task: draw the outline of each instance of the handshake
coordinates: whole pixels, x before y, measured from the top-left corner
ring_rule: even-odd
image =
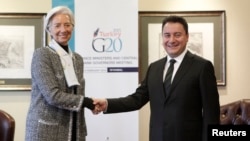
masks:
[[[83,105],[89,109],[93,111],[91,112],[96,115],[96,114],[100,114],[99,113],[107,110],[107,108],[108,104],[107,99],[103,98],[91,98],[85,97],[84,100]]]

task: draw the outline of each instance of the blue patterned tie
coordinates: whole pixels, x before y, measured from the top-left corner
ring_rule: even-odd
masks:
[[[166,97],[169,95],[170,90],[171,86],[170,88],[171,84],[171,81],[174,68],[174,63],[177,61],[173,59],[170,60],[170,65],[167,71],[164,82],[165,91]]]

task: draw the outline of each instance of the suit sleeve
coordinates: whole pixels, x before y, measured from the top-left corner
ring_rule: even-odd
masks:
[[[214,70],[214,68],[211,62],[208,61],[205,65],[200,77],[200,85],[202,97],[203,111],[203,126],[204,124],[203,134],[206,135],[207,133],[207,129],[208,125],[215,124],[219,124],[220,122],[220,111],[219,96],[217,86],[216,78]],[[202,137],[205,139],[203,139],[204,141],[208,138],[205,136]]]
[[[126,112],[138,110],[146,104],[149,100],[147,85],[146,85],[145,81],[143,81],[140,86],[136,89],[135,93],[132,94],[125,97],[115,98],[107,99],[108,103],[108,108],[106,112],[107,113],[113,113]]]

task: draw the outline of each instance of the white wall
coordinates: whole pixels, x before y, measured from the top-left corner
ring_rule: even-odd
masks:
[[[250,4],[249,0],[228,0],[179,0],[139,0],[139,11],[198,11],[221,10],[226,10],[226,55],[227,87],[219,87],[220,99],[220,103],[223,104],[236,100],[246,98],[250,98],[250,86],[249,88],[250,80],[250,68],[248,56],[250,54],[249,39],[250,27],[249,29],[250,19],[248,15],[250,11],[248,7]],[[24,141],[25,124],[25,120],[30,98],[30,91],[0,91],[0,109],[6,110],[8,112],[16,119],[16,128],[15,141]],[[51,0],[0,0],[0,13],[46,13],[51,7]],[[140,128],[140,141],[148,141],[148,122],[149,110],[147,104],[140,112]]]

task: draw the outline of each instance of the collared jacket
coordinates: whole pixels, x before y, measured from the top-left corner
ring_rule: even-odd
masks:
[[[80,86],[77,86],[76,90],[76,94],[73,93],[73,89],[67,86],[66,80],[64,74],[63,67],[61,63],[60,58],[56,51],[49,47],[44,47],[36,49],[33,55],[31,68],[32,82],[31,99],[26,121],[26,130],[25,141],[71,141],[72,127],[73,116],[73,112],[75,112],[77,116],[76,125],[77,141],[85,141],[85,136],[87,135],[86,126],[84,115],[83,101],[84,95],[85,81],[83,75],[83,59],[78,53],[73,53],[72,58],[75,72]]]
[[[174,77],[168,97],[165,94],[163,83],[163,71],[168,58],[166,57],[154,62],[149,66],[145,79],[133,94],[120,98],[112,98],[108,99],[108,108],[106,113],[111,113],[126,112],[140,109],[143,106],[148,102],[150,102],[150,110],[149,141],[207,141],[207,129],[208,125],[219,124],[220,120],[219,92],[218,94],[216,79],[213,66],[211,62],[191,53],[188,50]]]

